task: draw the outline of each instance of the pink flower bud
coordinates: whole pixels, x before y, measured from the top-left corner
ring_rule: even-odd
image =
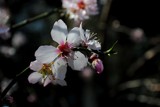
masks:
[[[104,68],[102,61],[99,59],[94,59],[92,63],[93,68],[96,70],[98,74],[102,73]]]
[[[95,53],[93,53],[90,57],[90,58],[92,61],[96,59],[98,59],[98,55]]]

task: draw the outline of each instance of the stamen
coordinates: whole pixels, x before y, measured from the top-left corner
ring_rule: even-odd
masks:
[[[58,48],[62,53],[61,52],[62,57],[66,57],[70,55],[69,54],[71,51],[69,44],[66,42],[66,43],[58,46]]]
[[[41,70],[38,72],[40,73],[44,76],[50,74],[52,74],[51,64],[52,66],[51,62],[50,64],[43,64],[43,66]]]
[[[97,34],[98,33],[94,33],[94,32],[90,34],[90,36],[89,40],[93,39],[97,39],[97,37],[95,37]]]

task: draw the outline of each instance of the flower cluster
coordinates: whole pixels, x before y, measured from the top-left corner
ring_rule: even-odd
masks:
[[[57,84],[64,86],[67,85],[64,79],[65,79],[65,75],[67,71],[67,66],[71,67],[73,70],[77,70],[79,71],[83,70],[86,66],[90,65],[98,72],[96,73],[101,73],[103,70],[103,65],[101,60],[99,59],[97,54],[92,51],[93,50],[100,51],[101,47],[101,44],[92,36],[96,36],[88,30],[84,31],[81,23],[80,27],[75,27],[68,32],[66,24],[61,20],[59,20],[54,23],[53,28],[51,31],[51,36],[53,40],[53,41],[58,43],[57,47],[50,45],[41,46],[36,50],[35,54],[36,60],[32,62],[31,63],[29,68],[36,72],[34,72],[30,74],[28,78],[29,82],[34,84],[35,83],[39,82],[39,81],[45,86],[50,83]],[[80,50],[82,49],[90,52],[90,54],[86,54]]]
[[[66,10],[67,15],[68,14],[70,19],[74,19],[75,21],[79,20],[83,20],[88,19],[90,15],[94,15],[98,14],[98,11],[97,0],[62,0],[63,8],[67,9]]]

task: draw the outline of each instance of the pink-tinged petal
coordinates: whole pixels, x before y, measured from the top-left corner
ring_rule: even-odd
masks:
[[[101,48],[101,44],[96,40],[90,40],[87,44],[90,49],[96,50],[100,50]]]
[[[51,82],[55,85],[57,85],[58,84],[62,86],[67,86],[67,84],[65,80],[62,80],[56,79]]]
[[[68,34],[67,27],[65,23],[61,20],[58,20],[58,21],[54,23],[53,28],[51,31],[51,35],[53,40],[57,42],[58,44],[65,43],[66,39],[66,37]]]
[[[70,67],[74,70],[81,70],[85,67],[86,67],[88,62],[88,58],[84,56],[81,52],[77,51],[78,52],[74,52],[73,54],[74,55],[68,58],[68,63]]]
[[[80,36],[80,32],[78,27],[74,27],[69,33],[67,37],[67,42],[73,46],[73,47],[76,46],[80,45],[81,40]]]
[[[67,64],[66,60],[65,60],[62,58],[58,58],[54,63],[52,67],[52,70],[53,74],[57,80],[58,79],[63,80],[65,77],[67,69]]]
[[[40,71],[42,68],[43,66],[44,65],[36,60],[34,62],[33,60],[30,64],[30,69],[34,71]]]
[[[58,57],[57,49],[55,47],[51,46],[41,46],[36,50],[35,54],[37,61],[41,62],[42,63],[52,63],[50,62],[54,61],[54,59]]]
[[[52,82],[53,78],[52,79],[52,75],[48,75],[45,79],[43,85],[44,87],[48,85],[48,84]]]
[[[92,63],[93,68],[97,71],[98,74],[102,73],[104,69],[104,67],[102,61],[99,59],[95,59]]]
[[[41,74],[37,72],[34,72],[30,74],[28,78],[29,83],[35,84],[36,83],[41,80],[39,79],[42,79],[42,74]]]

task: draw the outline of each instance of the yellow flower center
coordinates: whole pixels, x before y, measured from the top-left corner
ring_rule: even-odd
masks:
[[[39,72],[44,75],[51,75],[52,73],[52,68],[51,67],[52,63],[48,64],[43,64],[42,68]]]

